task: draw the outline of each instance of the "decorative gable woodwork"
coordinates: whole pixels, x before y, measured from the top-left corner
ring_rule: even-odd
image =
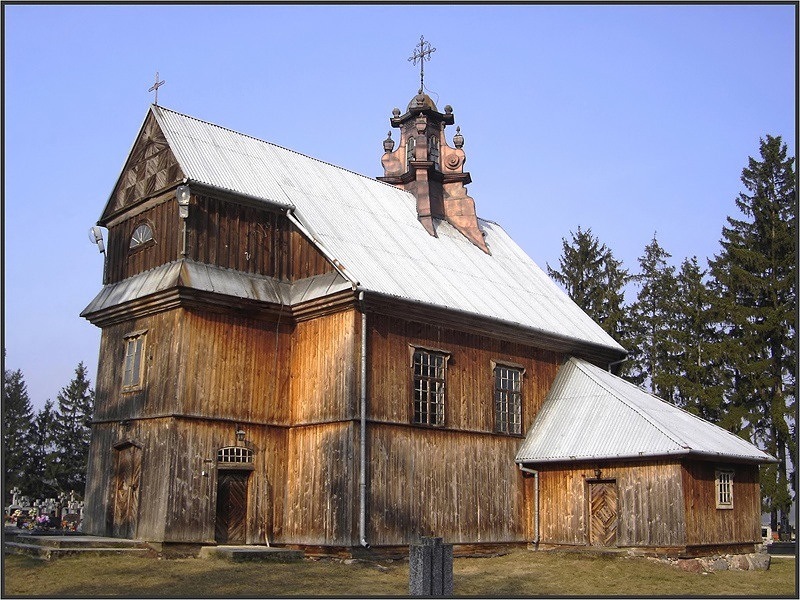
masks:
[[[151,111],[147,117],[101,218],[99,223],[104,224],[119,212],[174,185],[180,183],[184,177],[163,133]]]

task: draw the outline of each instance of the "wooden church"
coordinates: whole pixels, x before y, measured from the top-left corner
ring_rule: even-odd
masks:
[[[102,330],[84,524],[86,533],[141,539],[163,548],[220,544],[269,544],[325,552],[399,551],[422,536],[439,536],[464,552],[506,545],[630,547],[683,554],[720,550],[751,552],[760,540],[759,463],[775,460],[745,441],[643,392],[608,372],[627,353],[568,298],[496,223],[477,217],[459,129],[448,142],[446,127],[455,123],[450,105],[441,110],[421,90],[402,113],[396,108],[389,120],[400,136],[384,140],[383,176],[373,179],[154,104],[150,108],[98,224],[109,230],[102,289],[81,314]]]

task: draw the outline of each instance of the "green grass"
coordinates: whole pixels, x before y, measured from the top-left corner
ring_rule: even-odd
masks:
[[[46,562],[20,556],[5,556],[3,596],[98,597],[176,597],[375,596],[408,594],[408,561],[345,564],[336,560],[321,559],[282,564],[266,562],[234,563],[219,560],[118,557],[68,557]],[[464,596],[498,597],[521,596],[598,596],[602,595],[651,596],[772,596],[795,597],[795,560],[783,558],[774,559],[768,571],[724,571],[705,574],[689,573],[649,559],[559,552],[530,552],[522,550],[503,556],[488,558],[457,558],[454,565],[455,595]]]

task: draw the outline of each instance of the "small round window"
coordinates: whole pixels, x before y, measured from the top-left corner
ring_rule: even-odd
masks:
[[[143,245],[153,241],[153,231],[149,224],[145,223],[142,223],[135,229],[131,237],[129,249],[134,249],[143,246]]]

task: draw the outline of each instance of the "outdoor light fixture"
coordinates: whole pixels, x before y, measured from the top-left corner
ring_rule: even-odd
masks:
[[[182,185],[177,187],[176,192],[176,196],[179,209],[179,214],[180,218],[185,219],[189,217],[189,205],[191,193],[188,185]]]
[[[243,429],[239,428],[236,432],[236,436],[237,440],[239,443],[244,442],[245,437],[246,433]]]
[[[594,472],[596,479],[600,479],[601,477],[601,470],[600,468],[596,468],[594,471]]]
[[[99,226],[92,226],[89,230],[89,238],[92,243],[97,245],[100,253],[104,253],[105,250],[103,240],[102,231]]]

